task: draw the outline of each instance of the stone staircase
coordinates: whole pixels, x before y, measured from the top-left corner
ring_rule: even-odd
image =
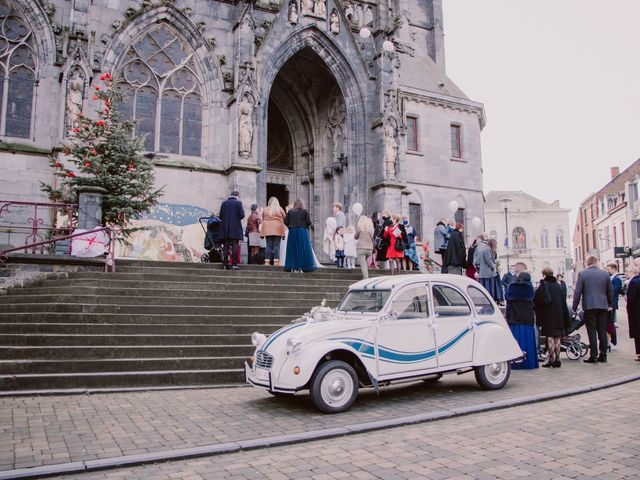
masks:
[[[34,286],[10,290],[8,294],[0,296],[0,391],[67,389],[95,389],[239,384],[244,381],[243,363],[253,352],[249,337],[254,330],[269,334],[326,299],[328,306],[335,306],[350,284],[360,279],[360,272],[327,268],[306,274],[287,273],[276,267],[244,265],[236,272],[222,270],[220,265],[131,261],[119,261],[117,273],[78,272],[60,280],[46,280]]]

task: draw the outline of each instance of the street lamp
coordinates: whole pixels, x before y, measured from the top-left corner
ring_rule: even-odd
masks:
[[[504,245],[506,250],[506,260],[507,264],[506,269],[509,270],[509,239],[508,216],[508,205],[512,200],[506,197],[499,200],[502,205],[504,210],[505,224],[505,233],[506,233]]]

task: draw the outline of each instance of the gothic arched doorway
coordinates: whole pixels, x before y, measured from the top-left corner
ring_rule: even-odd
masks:
[[[333,201],[349,204],[347,165],[350,146],[346,128],[347,114],[342,92],[335,78],[326,64],[309,46],[300,50],[285,62],[274,79],[270,92],[267,117],[266,201],[272,195],[292,203],[298,197],[302,198],[310,211],[315,225],[315,242],[318,246],[324,220],[330,214]]]

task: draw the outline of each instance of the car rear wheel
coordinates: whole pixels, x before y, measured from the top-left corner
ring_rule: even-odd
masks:
[[[325,413],[339,413],[348,410],[356,399],[358,392],[358,377],[353,367],[344,361],[334,360],[322,364],[317,368],[310,382],[310,390],[312,402],[321,411]]]
[[[496,362],[475,368],[475,376],[478,383],[482,388],[489,390],[494,390],[502,388],[507,382],[510,376],[511,370],[511,362]]]

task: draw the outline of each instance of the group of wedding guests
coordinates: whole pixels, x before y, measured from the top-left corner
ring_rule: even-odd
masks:
[[[221,235],[223,242],[223,269],[238,269],[238,243],[246,236],[248,240],[249,250],[248,263],[260,263],[260,252],[264,250],[264,263],[268,265],[282,265],[286,271],[312,271],[317,269],[319,264],[312,249],[308,230],[312,223],[303,201],[299,198],[284,210],[275,196],[270,198],[267,207],[261,208],[256,204],[251,204],[251,211],[244,233],[241,224],[244,214],[238,191],[234,191],[228,199],[223,202],[220,209]]]
[[[417,270],[418,260],[416,250],[416,231],[407,218],[396,214],[392,214],[388,211],[374,212],[372,216],[360,215],[357,220],[355,228],[350,226],[345,229],[345,218],[342,204],[337,202],[333,204],[334,216],[327,218],[323,238],[323,252],[334,260],[339,268],[355,268],[356,260],[360,266],[363,278],[368,278],[368,268],[377,269],[381,268],[378,263],[387,262],[392,275],[397,273],[401,270]]]

